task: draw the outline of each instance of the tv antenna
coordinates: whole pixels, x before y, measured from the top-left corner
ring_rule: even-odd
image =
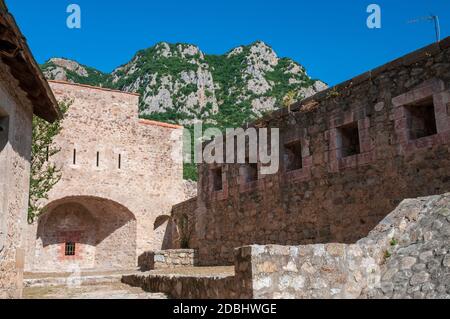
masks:
[[[433,21],[434,23],[435,28],[436,42],[439,42],[440,40],[440,26],[439,17],[436,15],[430,14],[429,16],[421,17],[410,21],[407,23],[418,23],[422,21]]]

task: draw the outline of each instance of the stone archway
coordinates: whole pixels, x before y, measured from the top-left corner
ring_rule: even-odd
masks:
[[[40,271],[71,271],[75,268],[82,269],[96,269],[100,270],[117,269],[128,269],[136,267],[136,220],[134,215],[125,207],[111,200],[97,197],[77,196],[53,201],[46,206],[44,215],[39,218],[35,246],[34,264],[33,269]]]

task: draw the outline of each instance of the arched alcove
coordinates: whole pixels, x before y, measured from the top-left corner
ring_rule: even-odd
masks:
[[[134,215],[125,207],[109,199],[94,197],[79,196],[75,197],[69,197],[54,201],[48,204],[44,210],[44,214],[39,218],[36,241],[34,264],[34,269],[40,271],[60,271],[73,270],[75,266],[84,269],[128,269],[136,267],[136,220]]]

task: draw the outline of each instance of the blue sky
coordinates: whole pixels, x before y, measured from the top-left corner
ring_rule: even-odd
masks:
[[[315,1],[307,0],[209,0],[190,1],[172,0],[159,1],[145,0],[43,0],[38,1],[22,0],[5,0],[22,30],[38,62],[42,63],[51,57],[67,57],[107,72],[131,59],[137,50],[149,47],[160,41],[192,43],[198,45],[207,54],[222,54],[236,46],[262,40],[272,46],[279,56],[292,58],[304,65],[311,76],[334,85],[434,41],[434,26],[426,21],[408,25],[409,20],[434,13],[440,16],[442,38],[450,35],[450,0],[319,0]],[[66,7],[72,3],[80,4],[82,11],[82,30],[71,30],[66,27]],[[372,3],[380,4],[382,11],[382,29],[368,29],[366,25],[366,7]]]

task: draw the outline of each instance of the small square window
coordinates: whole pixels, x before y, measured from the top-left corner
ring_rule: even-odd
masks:
[[[246,163],[243,170],[244,178],[245,182],[248,183],[258,180],[258,164],[256,163]]]
[[[65,256],[75,256],[76,254],[76,244],[73,242],[66,242],[65,245]]]
[[[437,131],[434,105],[432,96],[424,100],[405,106],[406,112],[409,135],[410,140],[413,140],[437,134]]]
[[[292,171],[296,170],[301,169],[303,165],[302,160],[302,146],[300,141],[296,141],[296,142],[289,143],[284,146],[284,162],[286,169],[286,171]]]
[[[342,157],[346,157],[359,154],[360,152],[360,146],[359,135],[358,122],[353,122],[353,123],[345,125],[339,128],[338,129],[338,143],[337,143],[340,148]]]
[[[219,191],[223,190],[222,172],[222,168],[212,169],[213,186],[213,190],[215,191]]]

